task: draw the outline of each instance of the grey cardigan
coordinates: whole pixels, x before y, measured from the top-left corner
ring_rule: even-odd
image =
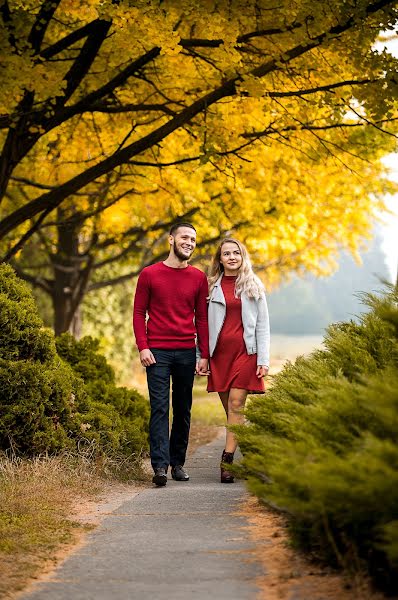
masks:
[[[248,355],[257,354],[257,365],[269,366],[270,331],[268,309],[265,294],[264,292],[258,299],[248,297],[243,293],[241,297],[242,313],[242,318],[244,333],[244,339]],[[226,316],[226,302],[221,286],[222,274],[215,284],[210,295],[208,311],[209,333],[209,345],[210,357],[212,357]]]

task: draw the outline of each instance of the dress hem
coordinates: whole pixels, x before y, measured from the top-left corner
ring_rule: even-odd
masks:
[[[247,390],[247,388],[236,386],[231,386],[231,388],[228,388],[224,390],[207,389],[208,394],[209,393],[223,393],[228,392],[232,389],[241,389],[245,390],[250,394],[265,394],[265,390]]]

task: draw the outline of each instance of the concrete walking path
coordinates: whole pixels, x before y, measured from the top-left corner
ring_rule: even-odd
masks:
[[[217,600],[254,600],[258,591],[255,581],[261,570],[250,551],[254,546],[249,537],[246,518],[235,513],[247,495],[243,482],[220,484],[218,467],[224,441],[219,437],[214,442],[198,449],[186,465],[191,478],[189,482],[176,482],[170,479],[164,488],[150,487],[124,503],[102,521],[97,529],[87,536],[85,544],[66,559],[47,581],[34,584],[31,592],[23,596],[24,600]]]

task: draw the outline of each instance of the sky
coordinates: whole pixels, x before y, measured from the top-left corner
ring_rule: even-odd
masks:
[[[390,271],[391,277],[391,281],[395,282],[397,277],[398,261],[398,194],[386,196],[385,201],[387,208],[392,213],[382,213],[381,217],[383,221],[382,233],[383,237],[382,249],[386,255],[386,263]],[[385,46],[394,56],[398,57],[398,31],[395,31],[387,41],[381,41],[376,44],[376,48],[381,49]],[[389,154],[383,161],[390,170],[390,175],[391,179],[398,182],[398,154]]]
[[[398,194],[386,196],[385,201],[387,208],[392,213],[381,213],[383,242],[382,243],[382,249],[386,256],[386,263],[389,269],[391,276],[391,281],[395,282],[397,277],[398,261]],[[382,161],[391,169],[390,175],[391,179],[398,182],[398,154],[391,154]]]

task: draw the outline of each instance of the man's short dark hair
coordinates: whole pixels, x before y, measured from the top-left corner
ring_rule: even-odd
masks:
[[[179,228],[182,227],[187,227],[193,229],[196,233],[196,230],[194,226],[190,223],[186,222],[179,222],[181,223],[177,223],[173,224],[170,230],[169,235],[174,235]]]

